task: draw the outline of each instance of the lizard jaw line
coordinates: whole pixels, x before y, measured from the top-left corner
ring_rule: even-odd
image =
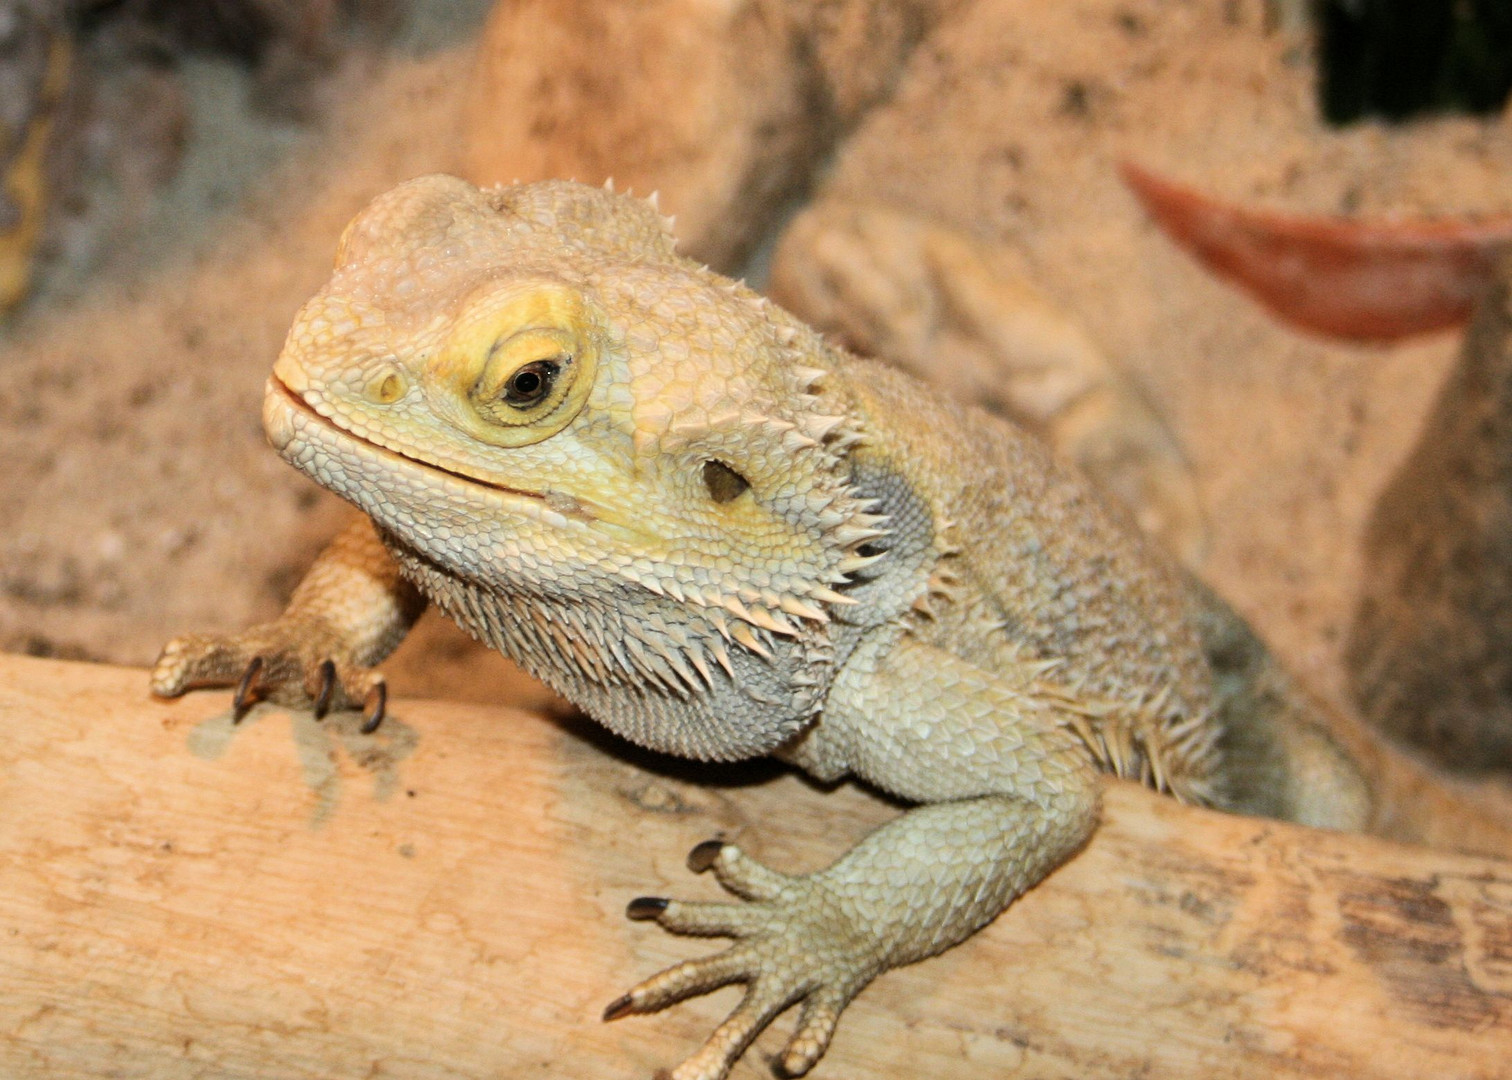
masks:
[[[276,373],[269,376],[264,413],[264,425],[274,446],[282,454],[285,446],[299,437],[290,421],[293,414],[297,414],[327,430],[362,446],[366,451],[399,463],[434,473],[451,481],[494,492],[511,500],[521,500],[539,515],[543,513],[553,518],[567,519],[568,515],[550,508],[547,495],[515,488],[482,479],[433,462],[421,459],[369,439],[320,412],[300,394],[290,388]],[[279,430],[274,430],[272,400],[277,400],[286,414],[276,419]],[[579,502],[577,511],[571,515],[585,521],[594,519]]]

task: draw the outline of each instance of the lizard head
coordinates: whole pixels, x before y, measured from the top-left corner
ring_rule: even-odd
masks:
[[[683,698],[754,678],[753,657],[770,669],[785,655],[809,669],[827,653],[828,625],[881,529],[868,500],[853,489],[847,454],[862,436],[842,401],[825,391],[826,371],[809,365],[830,353],[817,336],[749,290],[676,255],[667,222],[644,200],[559,181],[484,191],[449,177],[424,177],[378,198],[343,233],[332,279],[299,313],[269,382],[263,417],[271,442],[289,462],[368,513],[422,586],[475,632],[518,654],[521,634],[552,638],[552,657],[521,657],[579,701],[605,685],[655,685]],[[742,756],[769,750],[816,708],[817,693],[786,685],[795,711],[773,727],[698,756]],[[537,625],[542,610],[557,612],[551,627]]]

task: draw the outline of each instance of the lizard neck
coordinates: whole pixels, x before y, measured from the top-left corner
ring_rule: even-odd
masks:
[[[578,590],[570,597],[553,595],[548,588],[516,590],[454,576],[390,534],[383,538],[408,578],[473,637],[505,654],[618,735],[648,749],[701,760],[738,760],[769,754],[798,734],[819,711],[833,673],[834,652],[827,626],[806,625],[792,637],[761,632],[758,640],[766,656],[728,639],[719,629],[719,614],[625,583],[606,584],[601,595]]]

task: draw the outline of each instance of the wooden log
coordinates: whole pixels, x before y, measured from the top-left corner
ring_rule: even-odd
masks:
[[[359,735],[354,717],[308,718],[261,707],[233,728],[223,693],[153,701],[141,671],[0,656],[0,1077],[39,1078],[430,1078],[644,1076],[690,1052],[737,999],[733,988],[655,1015],[602,1024],[599,1010],[641,976],[712,946],[623,919],[624,904],[637,894],[714,895],[717,887],[682,868],[686,850],[715,833],[734,837],[783,868],[818,868],[895,809],[850,786],[824,792],[776,768],[687,768],[628,752],[596,731],[506,709],[405,700],[375,737]],[[1109,783],[1103,825],[1087,849],[982,933],[944,956],[882,977],[850,1009],[816,1077],[1493,1077],[1512,1061],[1512,864],[1193,810],[1124,784]],[[764,1078],[786,1028],[780,1020],[732,1074]]]

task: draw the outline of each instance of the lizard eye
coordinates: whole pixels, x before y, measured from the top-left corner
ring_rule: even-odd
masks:
[[[702,471],[703,479],[711,498],[717,503],[724,504],[733,500],[749,489],[750,485],[748,480],[729,466],[717,460],[709,460],[704,463]]]
[[[582,351],[571,334],[552,328],[527,328],[492,344],[470,396],[474,410],[495,429],[490,437],[507,445],[520,445],[539,439],[570,419],[573,412],[562,409],[575,390],[579,405],[587,388],[583,373]],[[505,434],[510,428],[520,431],[519,435]]]
[[[549,395],[563,365],[555,360],[539,360],[525,364],[506,381],[503,400],[508,404],[517,408],[529,408]]]
[[[582,411],[593,388],[603,330],[594,308],[578,288],[548,278],[521,278],[485,282],[466,296],[426,369],[427,401],[453,424],[481,442],[500,447],[519,447],[539,442],[562,430]]]

